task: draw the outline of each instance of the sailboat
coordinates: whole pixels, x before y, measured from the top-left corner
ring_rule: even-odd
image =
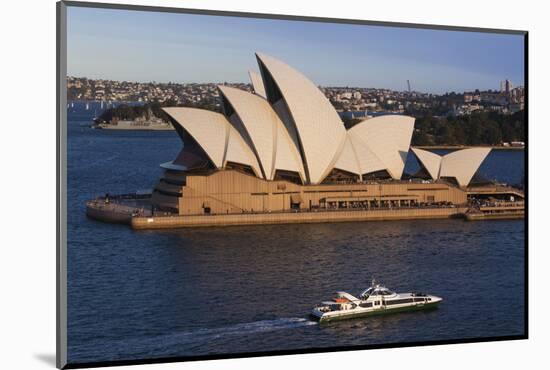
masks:
[[[89,110],[89,104],[87,101],[85,109],[88,110]]]

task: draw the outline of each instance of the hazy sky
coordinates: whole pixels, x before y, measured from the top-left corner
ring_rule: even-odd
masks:
[[[482,89],[498,89],[500,80],[508,78],[517,86],[524,84],[523,36],[451,31],[441,31],[391,27],[335,24],[213,16],[68,7],[68,74],[72,76],[132,81],[183,82],[248,82],[247,70],[258,70],[254,52],[259,51],[283,60],[303,73],[319,85],[371,87],[406,90],[406,79],[410,79],[413,90],[436,93]]]

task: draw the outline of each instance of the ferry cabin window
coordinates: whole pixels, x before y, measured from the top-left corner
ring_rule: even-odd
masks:
[[[402,299],[386,301],[386,305],[394,305],[399,304],[412,303],[413,301],[413,299],[409,298],[407,299]]]

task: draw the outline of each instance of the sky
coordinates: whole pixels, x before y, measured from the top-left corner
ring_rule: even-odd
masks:
[[[218,16],[68,7],[67,63],[69,76],[125,81],[195,83],[214,82],[248,82],[247,70],[258,70],[254,52],[262,52],[288,63],[320,86],[346,86],[406,90],[409,79],[413,90],[432,93],[459,92],[475,90],[499,89],[500,81],[508,78],[515,86],[524,85],[524,41],[522,35],[433,30],[378,26],[356,25]]]

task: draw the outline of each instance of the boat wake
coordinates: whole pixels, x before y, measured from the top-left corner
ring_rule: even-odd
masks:
[[[103,339],[99,341],[94,340],[89,343],[71,346],[72,358],[84,361],[93,359],[92,353],[97,352],[98,346],[102,347],[102,354],[111,358],[134,356],[138,354],[148,353],[152,356],[170,356],[187,353],[191,354],[202,353],[210,350],[215,351],[221,343],[228,343],[245,338],[251,335],[281,330],[288,330],[310,326],[317,325],[317,321],[297,317],[295,318],[282,318],[271,320],[264,320],[246,323],[242,323],[214,328],[205,328],[160,335],[144,336],[115,340],[111,341]]]
[[[237,324],[225,327],[206,329],[201,329],[184,334],[201,335],[212,335],[216,337],[227,335],[238,335],[258,333],[279,330],[298,328],[317,324],[317,322],[304,318],[281,318],[279,319],[258,321],[254,322]]]
[[[278,318],[280,319],[268,320],[264,320],[246,323],[242,323],[216,328],[207,328],[171,334],[169,339],[184,342],[188,338],[194,341],[208,340],[217,339],[230,336],[243,336],[253,334],[262,333],[280,330],[287,330],[316,325],[318,322],[303,318]]]

